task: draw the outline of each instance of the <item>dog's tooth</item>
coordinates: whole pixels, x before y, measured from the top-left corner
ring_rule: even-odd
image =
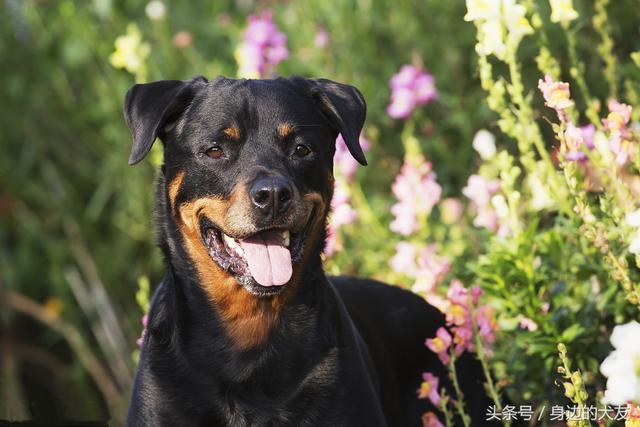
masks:
[[[284,246],[289,246],[290,244],[290,233],[287,229],[286,231],[282,232],[282,238]]]

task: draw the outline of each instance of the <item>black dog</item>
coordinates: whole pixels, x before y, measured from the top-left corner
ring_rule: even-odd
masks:
[[[127,422],[131,426],[421,426],[421,414],[434,408],[416,397],[423,371],[435,372],[452,394],[444,367],[423,344],[445,321],[440,312],[412,293],[373,281],[344,278],[326,279],[321,259],[333,186],[332,162],[337,134],[341,134],[355,160],[367,164],[357,139],[364,123],[366,106],[362,96],[356,88],[330,81],[296,77],[271,80],[238,80],[218,78],[210,82],[201,77],[188,81],[162,81],[134,86],[126,95],[125,116],[134,141],[129,163],[133,165],[145,157],[157,136],[164,142],[164,163],[157,183],[157,215],[161,246],[166,258],[166,274],[153,299]],[[482,387],[483,375],[476,360],[467,355],[460,360],[458,372],[474,425],[482,425],[488,402]]]

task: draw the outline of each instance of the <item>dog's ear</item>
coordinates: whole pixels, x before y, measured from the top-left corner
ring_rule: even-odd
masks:
[[[358,89],[352,86],[335,82],[327,79],[307,79],[311,84],[311,95],[318,104],[322,112],[329,121],[342,136],[351,155],[362,165],[367,165],[366,159],[359,142],[359,137],[364,124],[366,113],[366,104],[364,98]]]
[[[133,138],[133,144],[128,163],[133,165],[141,161],[148,153],[157,137],[161,137],[164,129],[179,118],[191,101],[198,88],[208,81],[202,76],[187,81],[175,80],[165,80],[142,84],[137,84],[130,88],[125,97],[124,110],[124,116]]]

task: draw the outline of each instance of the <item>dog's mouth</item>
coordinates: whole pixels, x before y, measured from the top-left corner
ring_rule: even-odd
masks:
[[[284,286],[290,281],[293,273],[293,263],[298,261],[302,258],[303,246],[303,233],[293,233],[287,229],[269,229],[241,238],[235,238],[226,234],[220,229],[210,224],[203,224],[202,233],[202,238],[210,256],[221,268],[233,274],[243,286],[253,293],[261,296],[274,295],[280,292]]]

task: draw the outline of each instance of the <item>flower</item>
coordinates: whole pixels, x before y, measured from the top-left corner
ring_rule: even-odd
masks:
[[[387,112],[393,119],[405,119],[409,117],[416,107],[424,105],[437,98],[438,94],[435,88],[435,80],[433,76],[420,68],[410,65],[403,65],[397,74],[393,76],[390,82],[391,90],[391,102],[387,108]]]
[[[173,38],[173,43],[176,48],[182,49],[187,47],[191,45],[193,38],[192,34],[188,31],[183,30],[176,33]]]
[[[441,202],[440,207],[440,218],[444,224],[454,224],[461,220],[464,213],[464,205],[459,199],[455,198],[446,198]]]
[[[452,340],[451,336],[444,327],[440,327],[436,332],[436,336],[434,338],[430,338],[426,340],[425,345],[438,356],[441,361],[445,365],[449,363],[450,359],[448,352],[448,350],[451,344]]]
[[[164,18],[166,13],[166,8],[163,2],[158,0],[152,0],[147,4],[145,8],[145,12],[149,18],[149,19],[154,20],[160,20]]]
[[[124,68],[130,73],[136,75],[139,81],[146,79],[146,70],[144,62],[150,51],[149,43],[143,42],[141,33],[137,25],[131,23],[127,28],[127,33],[116,38],[115,43],[115,50],[110,56],[110,63],[116,68]]]
[[[426,372],[421,375],[423,380],[420,387],[418,391],[418,398],[423,399],[427,398],[437,407],[440,403],[440,396],[438,390],[439,378],[431,373]]]
[[[549,0],[551,8],[551,16],[550,18],[552,22],[557,23],[567,24],[571,21],[576,19],[579,15],[577,11],[573,7],[572,0]]]
[[[412,243],[404,241],[399,241],[396,246],[396,254],[391,258],[390,263],[391,268],[398,273],[402,273],[410,277],[415,277],[417,272],[416,255],[417,257],[417,247]]]
[[[526,329],[530,331],[535,331],[539,328],[538,327],[537,323],[531,319],[523,315],[519,315],[518,317],[519,321],[519,327],[522,329]]]
[[[336,180],[331,206],[331,213],[327,233],[324,252],[326,256],[331,256],[339,246],[337,239],[338,237],[338,230],[343,226],[352,223],[357,217],[357,213],[350,205],[350,200],[349,191],[347,186],[342,179]]]
[[[481,340],[484,352],[488,355],[492,355],[491,346],[495,341],[495,332],[498,327],[493,308],[487,305],[479,306],[479,300],[483,290],[478,286],[473,286],[470,290],[464,287],[461,281],[454,279],[450,284],[447,294],[447,305],[444,310],[446,322],[452,336],[442,327],[438,332],[436,337],[426,341],[427,347],[434,351],[445,365],[450,359],[451,350],[457,357],[465,351],[474,351],[474,328],[477,328],[477,332]]]
[[[422,419],[423,427],[444,427],[444,426],[439,420],[436,414],[432,412],[428,411],[430,412],[427,412],[422,415]]]
[[[340,135],[336,140],[336,151],[334,157],[334,162],[335,166],[334,170],[335,178],[334,193],[331,205],[332,211],[327,232],[327,237],[324,252],[326,256],[331,256],[340,245],[338,240],[339,236],[339,229],[343,226],[352,223],[357,217],[357,212],[350,206],[350,197],[349,184],[355,174],[358,164],[349,152],[344,141]],[[364,133],[361,133],[359,141],[361,147],[364,153],[369,150],[369,143],[364,137]]]
[[[257,16],[253,15],[248,17],[248,25],[244,34],[243,41],[236,50],[235,55],[237,61],[239,65],[239,76],[246,78],[259,78],[271,73],[279,63],[288,58],[287,39],[285,34],[279,31],[272,18],[272,12],[266,11]]]
[[[533,29],[526,17],[526,7],[511,0],[466,0],[467,12],[464,19],[468,21],[475,21],[478,31],[478,43],[475,50],[482,56],[494,55],[503,60],[508,52],[515,52],[520,42],[524,36],[533,33]]]
[[[475,133],[473,140],[472,145],[474,149],[478,152],[483,160],[488,160],[492,158],[496,153],[495,138],[493,134],[486,130],[482,129]]]
[[[450,270],[451,264],[448,258],[440,256],[436,254],[436,245],[431,244],[425,247],[419,254],[417,262],[417,270],[415,274],[416,281],[412,287],[413,292],[426,294],[428,300],[434,293],[436,286]]]
[[[545,105],[556,110],[559,118],[563,120],[567,117],[564,110],[573,106],[574,104],[570,97],[570,88],[568,83],[562,82],[555,82],[551,76],[547,74],[544,79],[545,80],[539,79],[538,84],[538,88],[542,93],[545,101]]]
[[[433,303],[437,306],[439,301],[438,301],[434,292],[436,286],[450,270],[451,265],[448,258],[437,255],[435,245],[428,245],[421,249],[413,243],[402,241],[396,245],[396,254],[391,258],[390,263],[393,270],[406,276],[415,279],[412,290],[417,293],[423,293],[428,300]],[[431,301],[431,297],[436,299]]]
[[[145,314],[141,319],[141,324],[143,325],[143,329],[140,336],[136,341],[138,347],[142,348],[147,330],[148,320],[148,314]]]
[[[323,48],[327,46],[329,44],[330,40],[330,36],[326,29],[322,27],[321,27],[317,29],[314,39],[314,45],[319,48]]]
[[[498,217],[492,204],[492,198],[500,189],[500,183],[496,180],[489,180],[479,175],[471,175],[468,180],[467,185],[462,191],[465,196],[470,199],[476,210],[476,217],[472,223],[477,227],[483,227],[494,231],[498,231]]]
[[[421,156],[410,162],[406,160],[392,186],[392,191],[399,201],[391,207],[391,212],[395,217],[390,226],[391,230],[403,235],[409,235],[418,229],[418,215],[427,216],[440,199],[442,189],[436,180],[431,163]]]
[[[639,370],[640,362],[640,323],[632,321],[625,324],[616,326],[610,338],[611,343],[615,349],[601,364],[600,371],[607,379],[606,389],[604,394],[603,403],[614,405],[623,405],[631,402],[640,403],[640,374]]]
[[[336,149],[334,157],[334,171],[340,174],[349,181],[352,180],[359,164],[350,153],[341,135],[338,135],[336,142]],[[370,147],[368,140],[364,137],[364,132],[361,132],[359,139],[359,144],[365,154],[368,151]]]
[[[630,132],[627,126],[630,120],[632,110],[631,106],[612,100],[608,103],[609,112],[608,117],[602,120],[605,130],[610,131],[609,142],[609,150],[616,155],[616,162],[622,166],[628,161],[632,153],[631,151]]]

